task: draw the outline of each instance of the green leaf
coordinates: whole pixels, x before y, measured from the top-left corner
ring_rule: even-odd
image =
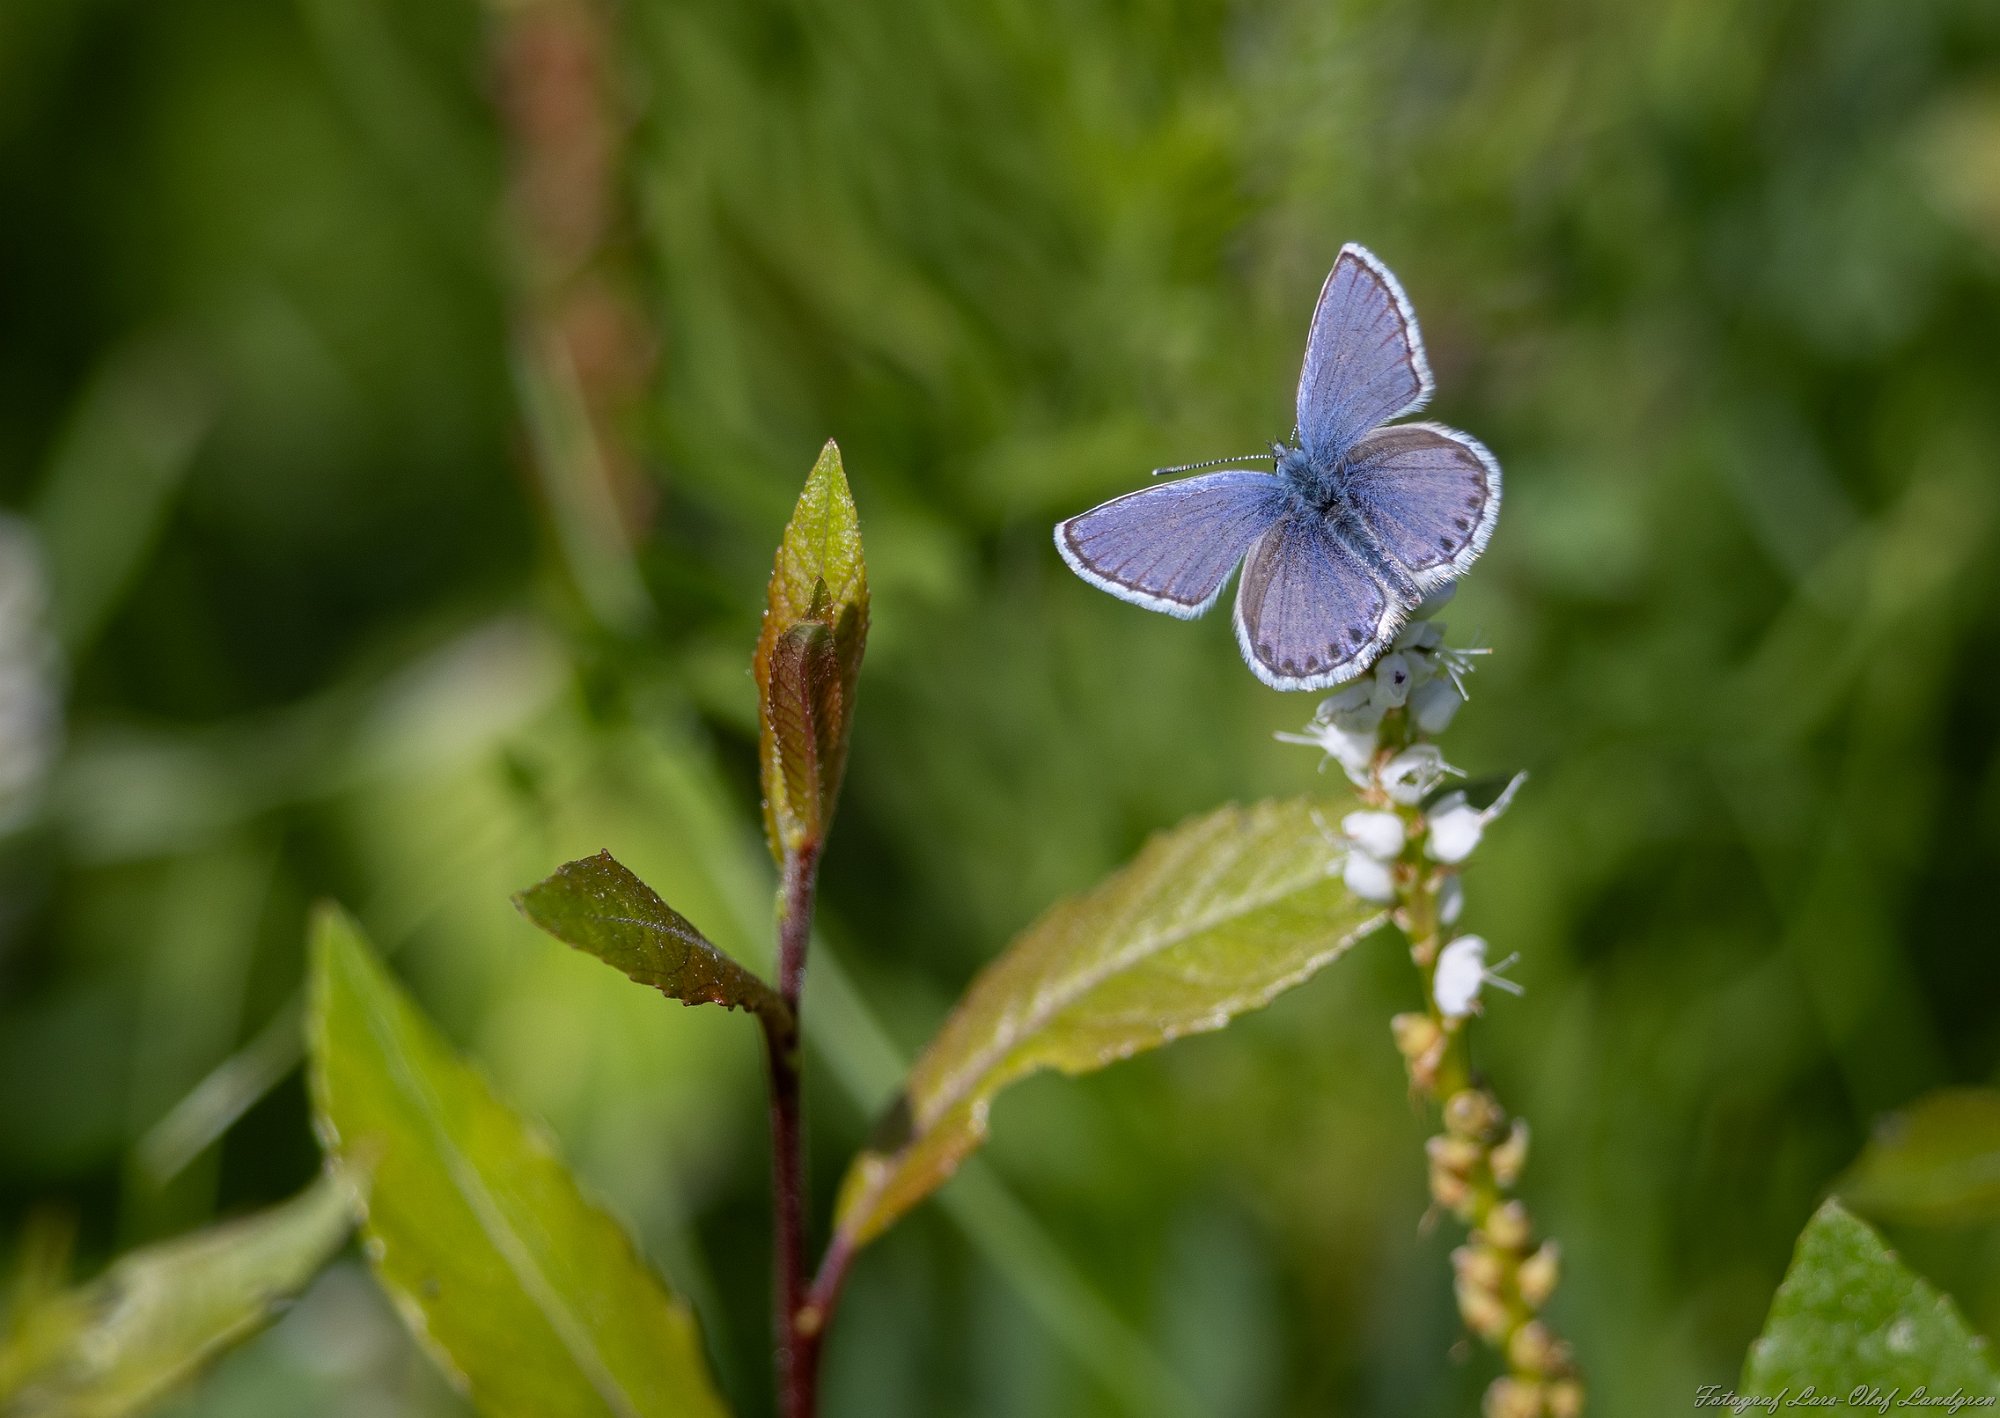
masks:
[[[1971,1396],[2000,1395],[2000,1382],[1986,1354],[1986,1341],[1972,1332],[1951,1300],[1904,1266],[1871,1228],[1830,1199],[1820,1208],[1801,1236],[1791,1266],[1776,1295],[1762,1336],[1750,1347],[1742,1385],[1745,1396],[1768,1396],[1789,1388],[1794,1399],[1808,1388],[1844,1400],[1854,1388],[1902,1389],[1906,1399],[1920,1386],[1934,1396],[1962,1388]]]
[[[1386,919],[1379,909],[1356,900],[1341,884],[1337,855],[1311,802],[1295,801],[1216,811],[1154,838],[1135,861],[1092,891],[1053,907],[978,978],[918,1062],[879,1139],[857,1157],[842,1185],[835,1222],[841,1243],[865,1245],[946,1179],[985,1136],[990,1102],[1006,1085],[1043,1068],[1083,1074],[1190,1033],[1214,1030],[1309,977]]]
[[[857,516],[836,443],[828,441],[813,468],[780,545],[768,590],[768,600],[753,664],[760,702],[760,756],[767,836],[775,859],[816,848],[823,839],[843,773],[856,682],[868,628],[869,598]]]
[[[247,1218],[130,1253],[91,1285],[38,1298],[13,1317],[0,1352],[0,1412],[11,1418],[108,1418],[139,1413],[197,1374],[207,1363],[264,1328],[319,1272],[352,1231],[357,1201],[349,1184],[329,1174],[289,1202]]]
[[[785,1035],[793,1029],[791,1012],[777,993],[752,972],[736,963],[607,851],[563,865],[554,875],[514,897],[518,909],[534,924],[559,939],[614,966],[634,980],[689,1005],[711,1003],[756,1013]]]
[[[329,1157],[372,1174],[365,1247],[380,1279],[418,1336],[486,1414],[506,1418],[715,1418],[725,1411],[710,1382],[695,1320],[686,1304],[668,1292],[612,1218],[585,1198],[548,1138],[502,1102],[475,1070],[455,1054],[386,974],[345,916],[328,910],[316,925],[309,1032],[316,1122]]]
[[[2000,1089],[1966,1088],[1938,1091],[1879,1121],[1868,1145],[1835,1190],[1856,1211],[1885,1220],[1950,1225],[2000,1217]]]

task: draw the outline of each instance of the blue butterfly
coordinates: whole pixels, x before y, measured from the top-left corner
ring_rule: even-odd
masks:
[[[1343,247],[1318,297],[1298,390],[1295,444],[1271,444],[1275,471],[1227,470],[1174,481],[1121,496],[1057,525],[1054,539],[1065,561],[1085,580],[1129,602],[1188,620],[1212,608],[1234,568],[1247,559],[1236,601],[1236,635],[1247,664],[1264,683],[1281,690],[1323,690],[1367,671],[1425,596],[1464,574],[1485,547],[1498,517],[1502,470],[1486,448],[1466,434],[1432,423],[1389,424],[1424,407],[1434,389],[1414,313],[1394,276],[1371,252],[1352,242]]]

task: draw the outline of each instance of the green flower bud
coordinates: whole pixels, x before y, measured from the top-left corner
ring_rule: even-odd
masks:
[[[1517,1282],[1522,1299],[1530,1308],[1538,1310],[1544,1306],[1556,1287],[1560,1271],[1559,1246],[1551,1239],[1521,1263],[1517,1276]]]
[[[1528,1151],[1529,1131],[1527,1123],[1517,1119],[1513,1124],[1506,1139],[1492,1150],[1489,1161],[1496,1182],[1503,1187],[1511,1188],[1516,1184],[1525,1164]]]
[[[1479,1142],[1488,1142],[1504,1120],[1504,1115],[1497,1102],[1483,1090],[1467,1089],[1454,1094],[1444,1105],[1444,1119],[1447,1129],[1454,1134]]]
[[[1487,1391],[1482,1410],[1485,1418],[1541,1418],[1543,1411],[1544,1392],[1540,1384],[1504,1377],[1494,1381]]]
[[[1468,1329],[1489,1343],[1498,1344],[1504,1337],[1511,1322],[1507,1307],[1493,1291],[1479,1287],[1461,1276],[1454,1287],[1461,1316]]]
[[[1398,1050],[1408,1060],[1415,1060],[1427,1053],[1442,1040],[1442,1031],[1430,1015],[1419,1013],[1402,1013],[1391,1018],[1391,1029]]]
[[[1516,1199],[1494,1208],[1488,1217],[1484,1229],[1491,1242],[1503,1250],[1513,1252],[1524,1251],[1532,1239],[1532,1224],[1525,1206]]]
[[[1555,1341],[1545,1326],[1538,1321],[1532,1321],[1516,1330],[1508,1344],[1507,1355],[1509,1362],[1515,1369],[1537,1374],[1547,1374],[1560,1369],[1564,1355],[1561,1346]]]
[[[1438,1135],[1426,1140],[1426,1152],[1433,1164],[1462,1177],[1468,1176],[1481,1160],[1482,1151],[1478,1145],[1468,1139],[1446,1135]]]
[[[1584,1389],[1581,1383],[1573,1377],[1556,1382],[1547,1388],[1546,1407],[1549,1418],[1580,1418],[1584,1411]]]

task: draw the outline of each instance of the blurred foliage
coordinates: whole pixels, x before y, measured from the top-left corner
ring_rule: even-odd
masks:
[[[1838,1183],[1837,1192],[1847,1205],[1867,1215],[1893,1221],[1943,1225],[1989,1221],[2000,1215],[2000,1091],[1986,1088],[1942,1089],[1880,1119],[1860,1156]]]
[[[347,900],[434,1017],[537,1115],[701,1311],[722,1384],[742,1414],[765,1412],[765,1187],[758,1044],[742,1019],[672,1007],[532,930],[506,898],[559,863],[609,848],[736,958],[767,964],[770,872],[756,824],[755,692],[747,668],[772,544],[814,448],[839,437],[869,542],[873,622],[811,990],[819,1211],[907,1056],[978,967],[1052,899],[1088,885],[1183,815],[1309,785],[1310,759],[1269,739],[1311,709],[1251,681],[1220,618],[1184,626],[1092,593],[1061,568],[1048,527],[1163,463],[1236,451],[1284,431],[1311,296],[1341,240],[1365,240],[1399,272],[1426,325],[1445,418],[1496,449],[1509,504],[1451,619],[1493,646],[1448,746],[1467,769],[1534,774],[1468,878],[1468,925],[1521,956],[1527,999],[1492,1009],[1482,1057],[1537,1132],[1525,1193],[1567,1257],[1553,1320],[1577,1342],[1603,1413],[1651,1412],[1734,1375],[1805,1220],[1881,1114],[1934,1087],[1995,1081],[2000,501],[1991,337],[2000,306],[2000,11],[1980,0],[1642,4],[968,0],[956,5],[639,0],[603,15],[609,63],[536,66],[518,6],[11,0],[0,20],[0,475],[32,538],[0,537],[0,820],[0,1268],[31,1206],[67,1208],[90,1258],[279,1200],[315,1165],[295,1047],[304,918],[316,896]],[[830,1414],[1464,1414],[1484,1376],[1441,1362],[1456,1333],[1440,1236],[1421,1237],[1422,1143],[1384,1022],[1415,999],[1407,963],[1372,950],[1236,1028],[1073,1084],[1025,1083],[998,1109],[989,1157],[863,1258],[829,1354]],[[208,1416],[458,1411],[347,1265],[175,1410]],[[2000,1232],[1985,1224],[1895,1238],[1984,1332],[2000,1331]],[[528,173],[608,170],[612,199],[580,237],[535,218]],[[584,75],[621,124],[564,123],[562,75]],[[536,144],[586,144],[598,167],[522,158]]]
[[[315,1279],[353,1231],[358,1197],[344,1181],[323,1176],[296,1198],[262,1213],[125,1255],[102,1277],[83,1287],[51,1293],[43,1287],[54,1278],[38,1260],[27,1286],[17,1285],[0,1343],[0,1409],[11,1418],[124,1418],[148,1411],[215,1359],[263,1328]]]

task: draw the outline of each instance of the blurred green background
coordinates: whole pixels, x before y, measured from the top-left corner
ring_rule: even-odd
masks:
[[[1468,924],[1523,960],[1477,1041],[1498,1088],[1537,1129],[1524,1194],[1567,1253],[1554,1319],[1576,1341],[1603,1415],[1669,1412],[1736,1374],[1801,1225],[1881,1113],[1941,1083],[1992,1081],[2000,1058],[2000,668],[2000,11],[1985,0],[1223,3],[1219,0],[629,0],[426,0],[9,0],[0,17],[0,777],[0,1267],[31,1214],[74,1219],[83,1262],[287,1195],[316,1167],[295,1054],[304,913],[322,895],[348,903],[444,1027],[535,1113],[702,1311],[721,1378],[745,1416],[768,1413],[760,1045],[743,1019],[672,1007],[528,928],[506,898],[563,860],[608,846],[735,953],[768,960],[770,869],[757,832],[750,648],[775,537],[822,439],[839,438],[864,520],[876,612],[810,997],[819,1215],[848,1152],[968,977],[1053,897],[1091,884],[1155,830],[1217,803],[1321,787],[1310,753],[1271,741],[1313,707],[1254,683],[1221,615],[1187,626],[1113,602],[1062,568],[1048,527],[1168,462],[1234,452],[1285,433],[1310,299],[1342,240],[1365,240],[1399,272],[1425,324],[1444,420],[1476,432],[1507,466],[1506,515],[1449,617],[1455,639],[1491,645],[1447,750],[1466,769],[1533,774],[1468,875]],[[1455,1360],[1447,1226],[1423,1232],[1422,1136],[1385,1023],[1416,1000],[1412,971],[1386,939],[1240,1025],[1079,1082],[1035,1081],[1000,1105],[988,1158],[862,1260],[829,1353],[829,1415],[1466,1415],[1491,1370]],[[172,1410],[181,1415],[444,1415],[460,1411],[351,1258]],[[1908,1257],[2000,1334],[2000,1231],[1895,1231]]]

